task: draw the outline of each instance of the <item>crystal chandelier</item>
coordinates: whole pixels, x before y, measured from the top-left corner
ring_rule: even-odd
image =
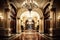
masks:
[[[28,9],[30,17],[28,18],[31,22],[32,19],[31,14],[32,9],[36,8],[37,7],[38,7],[37,1],[36,3],[34,0],[25,0],[22,4],[22,8],[24,8]]]
[[[33,0],[25,0],[22,5],[23,8],[26,8],[30,11],[32,11],[32,9],[38,7],[38,4]]]

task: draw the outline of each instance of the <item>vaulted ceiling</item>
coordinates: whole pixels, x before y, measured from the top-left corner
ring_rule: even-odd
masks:
[[[53,2],[53,0],[33,0],[34,1],[38,4],[38,9],[43,9],[43,11],[46,5],[49,3],[51,4]],[[20,8],[21,8],[21,6],[23,4],[23,2],[26,2],[26,0],[9,0],[9,2],[15,6],[15,8],[17,8],[17,11],[19,9],[21,10]],[[39,11],[41,15],[44,15],[39,10],[37,10],[37,12]],[[28,5],[25,6],[27,6],[30,7],[31,5],[29,6],[29,4],[28,4],[29,2],[27,3]],[[22,11],[24,8],[22,8]],[[34,10],[36,10],[36,8]],[[20,16],[20,14],[18,14]],[[34,6],[33,6],[34,9]],[[29,1],[29,0],[28,0]],[[31,0],[32,1],[32,0]],[[33,4],[34,5],[34,4]],[[24,7],[24,6],[23,6]],[[41,17],[42,17],[42,16]]]
[[[51,1],[52,0],[33,0],[40,6],[38,7],[43,8],[47,3]],[[21,4],[26,0],[10,0],[10,2],[14,4],[17,8],[21,7]]]
[[[2,7],[4,10],[9,8],[9,4],[8,6],[9,3],[13,4],[15,8],[17,8],[18,11],[18,8],[21,8],[21,4],[22,5],[24,1],[27,1],[25,0],[0,0],[0,9]],[[38,8],[37,9],[39,8],[41,9],[42,7],[42,9],[49,3],[53,3],[50,1],[54,1],[52,0],[33,0],[34,1],[38,4]],[[36,9],[36,8],[35,7],[34,11]],[[34,6],[32,7],[34,8]],[[34,5],[34,4],[33,3],[33,5]],[[24,8],[23,7],[23,9],[24,9]],[[41,11],[39,11],[39,12],[40,12]],[[32,0],[31,0],[31,1],[32,1]],[[38,10],[37,10],[37,11],[38,11]]]

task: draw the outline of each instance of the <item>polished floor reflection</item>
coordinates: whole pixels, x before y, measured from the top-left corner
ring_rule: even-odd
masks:
[[[25,32],[21,33],[21,37],[20,35],[19,40],[48,40],[50,39],[45,39],[42,34],[39,33],[34,30],[25,30]]]
[[[26,30],[26,31],[22,33],[21,38],[23,40],[38,40],[39,38],[39,34],[33,30],[34,31],[30,30]]]
[[[41,33],[34,31],[36,30],[25,30],[25,31],[18,34],[13,34],[12,36],[3,38],[4,37],[0,37],[0,40],[58,40],[60,39],[54,38],[49,37],[44,34],[39,34]]]

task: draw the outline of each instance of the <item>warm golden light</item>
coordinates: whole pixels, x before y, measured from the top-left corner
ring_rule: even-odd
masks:
[[[4,19],[2,15],[2,13],[0,13],[0,18],[3,19]]]
[[[8,36],[11,36],[11,28],[8,28]]]
[[[50,31],[54,30],[52,29],[54,28],[50,28]]]
[[[11,31],[11,28],[8,28],[8,31]]]
[[[60,16],[58,16],[58,19],[60,19]]]
[[[27,11],[21,14],[23,15],[20,16],[22,20],[24,16],[25,17],[28,19],[31,17],[32,20],[33,18],[34,17],[38,17],[37,20],[39,20],[40,16],[37,12],[33,11],[32,10],[30,14],[29,11]]]
[[[38,3],[36,1],[32,0],[25,0],[22,4],[21,6],[23,7],[23,6],[27,4],[27,5],[31,4],[39,7]]]

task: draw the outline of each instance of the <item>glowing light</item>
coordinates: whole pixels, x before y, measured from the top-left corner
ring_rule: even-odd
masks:
[[[26,1],[24,1],[21,6],[26,5],[24,4],[28,2]]]
[[[39,6],[37,2],[33,1],[33,3],[34,3],[38,6]]]
[[[3,19],[4,19],[2,15],[2,13],[0,13],[0,18]]]
[[[1,19],[4,19],[3,16],[0,16]]]
[[[26,4],[30,3],[34,4],[38,6],[38,3],[33,0],[26,0],[22,3],[21,7],[22,6]]]
[[[12,18],[9,16],[12,15],[9,11],[8,14],[8,19]]]
[[[52,29],[54,28],[50,28],[50,31],[54,30]]]
[[[60,16],[58,16],[58,19],[60,19]]]
[[[54,36],[51,34],[50,32],[50,36]]]
[[[30,14],[29,11],[25,11],[27,12],[22,13],[21,17],[20,15],[21,19],[24,17],[26,17],[28,19],[33,19],[33,17],[39,17],[37,18],[39,21],[40,16],[37,12],[33,11],[32,10]]]
[[[11,36],[11,33],[9,33],[8,36]]]
[[[11,31],[10,27],[9,29],[8,27],[8,31]]]

